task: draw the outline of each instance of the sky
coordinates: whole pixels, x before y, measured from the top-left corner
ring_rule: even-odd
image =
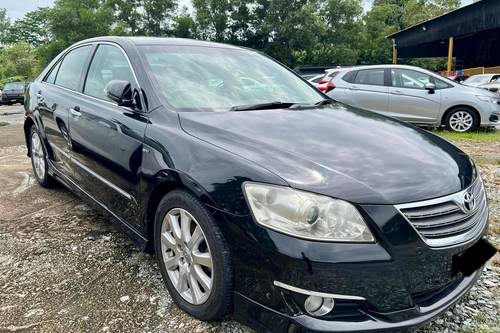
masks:
[[[0,8],[7,8],[7,14],[11,20],[15,20],[24,16],[28,12],[34,10],[39,7],[51,6],[54,2],[54,0],[0,0]],[[363,4],[366,11],[371,7],[371,0],[363,0]],[[179,2],[181,6],[184,5],[189,4],[189,0],[180,0]],[[472,3],[473,0],[462,0],[462,4],[464,5]]]

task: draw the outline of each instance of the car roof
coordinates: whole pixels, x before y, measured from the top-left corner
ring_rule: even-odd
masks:
[[[246,49],[244,48],[235,46],[227,44],[212,42],[203,41],[192,39],[181,38],[159,37],[142,37],[102,36],[83,40],[77,43],[78,44],[88,43],[93,42],[114,42],[118,44],[122,44],[123,42],[127,42],[132,43],[136,45],[155,45],[178,46],[191,46],[212,47],[232,49]]]

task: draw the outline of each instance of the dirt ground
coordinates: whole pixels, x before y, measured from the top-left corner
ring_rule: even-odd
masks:
[[[18,106],[8,108],[0,106],[0,125],[4,122],[9,124],[0,127],[0,332],[223,332],[252,332],[247,328],[229,320],[220,324],[208,324],[195,320],[180,310],[174,305],[163,284],[154,258],[137,250],[130,240],[116,228],[109,216],[92,210],[77,197],[62,187],[46,190],[35,184],[30,162],[26,155],[22,130],[22,108]],[[492,202],[493,241],[500,246],[499,210],[500,204],[500,167],[497,162],[500,158],[500,144],[486,149],[488,156],[482,158],[481,171],[487,170],[488,191]],[[486,286],[489,295],[479,297],[498,309],[500,305],[500,298],[498,286],[500,261],[497,256],[496,262],[490,264],[485,278],[493,287]],[[485,324],[484,332],[497,332],[498,319],[486,317],[479,324]],[[427,326],[426,331],[442,332],[443,322]],[[448,332],[474,332],[463,329],[453,329]],[[478,327],[474,316],[470,314],[474,327]],[[466,150],[479,148],[465,146]]]

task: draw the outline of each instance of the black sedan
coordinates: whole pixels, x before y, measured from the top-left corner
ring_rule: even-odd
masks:
[[[156,254],[167,289],[180,308],[201,320],[218,320],[231,313],[238,320],[258,330],[272,332],[369,332],[413,329],[431,320],[458,301],[474,285],[484,263],[496,251],[483,239],[488,222],[488,206],[483,184],[471,159],[453,145],[425,131],[384,116],[342,105],[322,94],[290,70],[258,52],[227,45],[180,39],[103,37],[79,42],[61,53],[27,89],[24,130],[36,178],[44,188],[56,180],[109,212],[141,247]]]
[[[3,91],[0,91],[0,104],[5,104],[9,105],[15,103],[24,103],[24,91],[26,84],[22,82],[13,82],[5,84]]]

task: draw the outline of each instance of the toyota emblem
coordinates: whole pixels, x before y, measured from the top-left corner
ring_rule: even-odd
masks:
[[[475,206],[475,199],[473,193],[469,192],[465,192],[464,195],[464,200],[463,204],[464,210],[467,214],[468,213],[474,210]]]

